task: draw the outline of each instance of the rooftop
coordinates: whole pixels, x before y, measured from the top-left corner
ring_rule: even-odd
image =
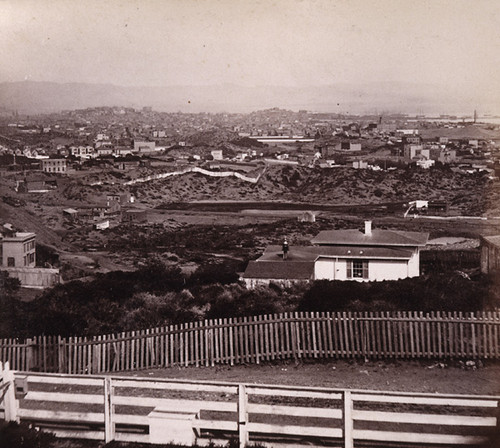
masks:
[[[263,255],[256,261],[263,262],[280,260],[285,263],[292,262],[313,262],[320,257],[364,258],[379,259],[410,259],[413,253],[413,250],[401,247],[388,248],[384,247],[378,247],[340,246],[290,246],[287,255],[287,260],[282,260],[282,247],[277,245],[273,245],[267,247]]]
[[[14,235],[10,236],[3,237],[3,242],[13,242],[20,241],[18,242],[29,240],[27,239],[35,238],[36,234],[35,233],[27,232],[16,232]]]
[[[267,261],[263,262],[259,261],[250,261],[243,275],[243,278],[254,278],[277,279],[283,280],[287,279],[296,280],[308,280],[313,278],[314,268],[314,262],[292,261]]]
[[[329,230],[321,232],[311,240],[312,244],[319,245],[346,245],[379,246],[425,246],[429,237],[428,233],[413,232],[389,230],[373,229],[369,234],[357,229],[352,230]]]
[[[482,239],[498,247],[500,247],[500,235],[496,235],[492,236],[482,236]]]

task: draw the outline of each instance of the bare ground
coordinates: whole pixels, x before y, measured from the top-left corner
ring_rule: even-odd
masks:
[[[434,360],[416,361],[392,361],[333,360],[325,362],[311,362],[298,363],[283,361],[258,365],[219,366],[213,367],[176,367],[164,369],[155,369],[125,373],[125,375],[174,379],[222,381],[264,384],[277,384],[348,389],[381,390],[391,391],[481,395],[500,395],[500,363],[491,361],[466,367],[458,361],[438,361]]]

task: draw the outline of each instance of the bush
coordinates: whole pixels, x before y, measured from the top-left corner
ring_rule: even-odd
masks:
[[[55,447],[56,438],[53,434],[40,431],[31,427],[26,423],[18,424],[14,422],[0,422],[0,448],[50,448]]]
[[[499,279],[482,276],[476,280],[472,280],[455,271],[447,274],[436,274],[404,279],[399,281],[361,282],[332,281],[322,280],[313,282],[310,288],[305,292],[299,305],[299,311],[389,311],[393,310],[410,311],[457,311],[470,312],[483,310],[494,309],[500,305],[500,298],[497,292]]]

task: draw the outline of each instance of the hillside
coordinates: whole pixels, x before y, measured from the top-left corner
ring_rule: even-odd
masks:
[[[28,232],[33,232],[37,234],[37,242],[63,249],[67,248],[69,246],[61,240],[61,236],[52,229],[50,225],[46,225],[42,221],[33,211],[29,211],[26,207],[14,207],[0,200],[0,215],[2,223],[11,223],[18,229]]]
[[[332,205],[401,202],[419,199],[426,200],[446,200],[458,215],[479,215],[486,212],[487,203],[491,208],[496,208],[495,202],[487,200],[496,188],[485,176],[457,174],[447,170],[397,170],[390,172],[378,172],[343,168],[321,169],[310,169],[302,167],[290,167],[272,166],[267,168],[257,184],[251,184],[232,178],[216,179],[192,173],[146,183],[132,187],[140,201],[154,207],[160,203],[202,200],[289,201]]]

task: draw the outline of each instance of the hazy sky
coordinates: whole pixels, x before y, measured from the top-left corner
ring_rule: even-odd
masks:
[[[0,0],[0,38],[1,46],[0,81],[18,81],[26,79],[38,81],[110,83],[120,85],[199,85],[231,83],[247,86],[262,85],[302,86],[380,81],[399,81],[470,87],[486,92],[500,89],[500,0],[363,0],[359,1],[323,0],[45,0]]]

